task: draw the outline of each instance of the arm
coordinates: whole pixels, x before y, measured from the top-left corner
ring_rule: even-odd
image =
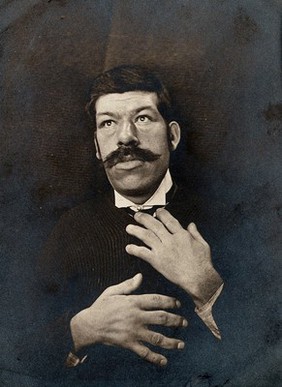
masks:
[[[213,266],[211,258],[210,247],[198,231],[194,223],[189,224],[186,230],[179,223],[167,210],[161,209],[156,212],[157,218],[141,212],[137,213],[134,218],[142,227],[134,225],[127,226],[126,231],[144,242],[147,247],[143,246],[129,245],[125,248],[129,254],[136,256],[146,261],[169,280],[184,289],[192,298],[196,306],[195,310],[198,314],[212,331],[216,337],[221,338],[215,323],[212,318],[211,311],[212,306],[221,292],[223,283],[222,279]]]
[[[167,359],[162,355],[151,350],[142,343],[146,343],[168,349],[180,349],[184,348],[184,342],[173,338],[169,338],[148,328],[148,325],[158,325],[176,327],[187,326],[187,321],[180,316],[164,311],[168,309],[179,307],[180,303],[175,299],[167,296],[150,294],[146,295],[131,295],[131,293],[139,287],[142,281],[142,274],[137,274],[136,276],[117,285],[107,288],[95,302],[90,307],[83,310],[73,317],[70,324],[74,345],[74,352],[98,343],[109,345],[119,346],[130,350],[149,362],[163,366],[167,364]]]

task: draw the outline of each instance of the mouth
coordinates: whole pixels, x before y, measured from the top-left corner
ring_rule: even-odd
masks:
[[[119,170],[129,170],[137,168],[143,165],[144,161],[137,159],[131,156],[127,156],[123,158],[123,160],[116,163],[114,167]]]

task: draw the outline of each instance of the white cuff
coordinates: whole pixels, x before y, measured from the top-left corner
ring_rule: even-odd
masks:
[[[221,284],[221,285],[207,303],[201,307],[200,308],[196,307],[195,311],[205,324],[210,330],[216,338],[221,339],[221,335],[218,327],[213,318],[212,313],[212,308],[217,299],[221,293],[222,289],[223,289],[224,283]]]

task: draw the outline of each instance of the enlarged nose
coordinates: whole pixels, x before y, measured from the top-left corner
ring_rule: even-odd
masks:
[[[133,142],[136,146],[139,142],[136,128],[134,124],[134,123],[130,121],[126,121],[126,122],[121,123],[118,129],[117,134],[117,145],[127,145]]]

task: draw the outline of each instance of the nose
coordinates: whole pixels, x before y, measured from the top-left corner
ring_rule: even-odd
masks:
[[[129,121],[126,121],[121,123],[119,129],[118,127],[117,136],[117,145],[128,145],[133,143],[133,144],[137,145],[139,142],[136,128],[133,122]]]

